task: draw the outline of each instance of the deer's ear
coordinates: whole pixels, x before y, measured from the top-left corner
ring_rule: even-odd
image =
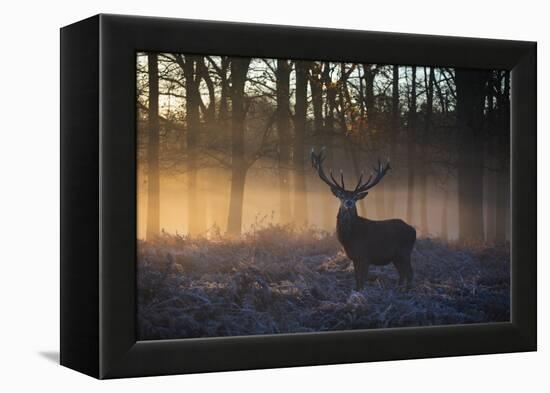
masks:
[[[364,191],[366,192],[360,193],[354,197],[356,201],[361,200],[367,196],[368,194],[368,192]]]

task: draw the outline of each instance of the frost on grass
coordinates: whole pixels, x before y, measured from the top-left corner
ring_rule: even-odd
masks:
[[[509,321],[510,312],[510,271],[509,252],[507,246],[467,245],[450,244],[428,239],[419,239],[412,254],[415,277],[413,289],[401,293],[396,284],[398,276],[393,266],[371,267],[369,281],[363,291],[356,291],[352,265],[333,235],[314,230],[298,231],[291,228],[271,225],[235,239],[217,237],[209,239],[190,239],[179,236],[164,235],[154,242],[140,242],[138,248],[138,327],[140,340],[287,333],[492,322]]]

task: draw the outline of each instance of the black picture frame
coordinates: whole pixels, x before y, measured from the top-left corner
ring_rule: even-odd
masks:
[[[278,26],[112,15],[101,14],[61,29],[61,364],[97,378],[107,378],[312,365],[527,351],[537,349],[536,308],[536,42],[527,42]],[[511,276],[511,322],[503,323],[234,337],[149,341],[136,341],[136,104],[136,55],[138,51],[171,52],[278,58],[324,60],[409,65],[444,65],[452,67],[511,70]]]

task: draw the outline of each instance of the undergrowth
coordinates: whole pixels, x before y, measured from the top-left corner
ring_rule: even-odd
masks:
[[[355,291],[352,263],[344,254],[334,235],[313,229],[297,230],[291,227],[268,225],[262,228],[255,228],[240,238],[228,239],[220,235],[195,239],[164,234],[153,242],[138,242],[138,327],[140,340],[158,339],[250,335],[456,324],[508,321],[510,316],[510,271],[509,250],[507,246],[449,244],[432,239],[419,239],[411,256],[415,277],[413,288],[407,292],[400,291],[396,284],[398,276],[393,266],[371,267],[369,281],[363,291]]]

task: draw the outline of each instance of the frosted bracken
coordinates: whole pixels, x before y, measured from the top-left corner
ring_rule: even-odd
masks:
[[[314,230],[298,231],[292,228],[271,225],[253,231],[237,239],[226,239],[221,237],[192,239],[164,234],[156,242],[140,242],[138,248],[138,327],[140,339],[162,339],[307,332],[493,322],[508,321],[510,316],[510,263],[508,246],[450,244],[430,239],[419,239],[412,254],[415,277],[413,288],[406,293],[397,286],[397,273],[392,265],[371,268],[369,280],[364,291],[356,291],[352,265],[333,235]]]

